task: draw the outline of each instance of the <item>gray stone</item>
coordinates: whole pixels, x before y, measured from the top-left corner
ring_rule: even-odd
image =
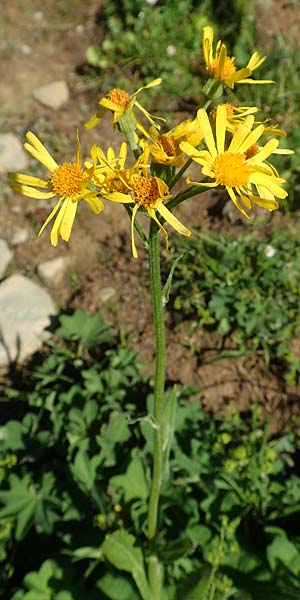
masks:
[[[15,135],[11,133],[5,134],[0,134],[0,173],[4,173],[10,171],[18,171],[23,169],[27,167],[28,163],[28,159],[20,141]]]
[[[33,97],[37,100],[42,104],[50,108],[57,110],[66,103],[69,99],[69,92],[68,87],[65,81],[57,81],[46,85],[41,86],[33,91]]]
[[[8,278],[0,284],[0,365],[4,366],[8,365],[10,361],[15,361],[22,362],[40,348],[43,342],[49,335],[44,329],[50,324],[50,316],[55,315],[57,311],[53,302],[49,294],[34,282],[20,274],[15,274]]]
[[[116,290],[114,288],[110,287],[105,287],[100,291],[99,296],[99,297],[102,303],[104,303],[108,302],[114,298],[116,294]]]
[[[57,284],[60,282],[69,262],[67,258],[63,257],[58,257],[42,263],[37,267],[37,272],[39,276],[46,285],[52,286]]]
[[[10,241],[11,245],[16,246],[23,243],[27,241],[29,237],[29,233],[27,229],[19,227],[16,227],[14,230]]]
[[[22,55],[27,56],[31,54],[32,52],[32,47],[26,44],[21,44],[19,47],[19,49]]]
[[[6,242],[2,239],[0,239],[0,279],[4,276],[8,266],[13,256],[13,254],[9,248]]]

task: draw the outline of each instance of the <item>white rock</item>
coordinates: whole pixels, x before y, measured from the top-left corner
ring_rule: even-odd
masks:
[[[69,92],[68,87],[65,81],[61,80],[36,88],[33,92],[33,97],[37,100],[42,104],[50,108],[57,110],[66,103],[69,99]]]
[[[19,274],[15,274],[5,280],[0,286],[0,365],[4,366],[8,365],[10,361],[16,360],[20,363],[38,350],[49,334],[45,329],[50,323],[50,316],[55,315],[57,311],[49,294],[36,284],[29,279]]]
[[[99,295],[100,301],[103,303],[105,303],[111,300],[116,295],[116,291],[114,288],[110,287],[105,287],[100,291]]]
[[[23,169],[27,167],[28,163],[28,159],[20,141],[15,135],[10,133],[0,135],[0,173],[4,173],[8,171],[18,171]]]
[[[2,239],[0,239],[0,279],[4,276],[7,268],[13,256],[13,254],[9,248],[6,242]]]
[[[39,21],[43,19],[44,17],[44,13],[41,11],[36,11],[33,16],[36,21]]]
[[[27,229],[19,227],[16,227],[13,233],[10,241],[11,245],[16,246],[23,243],[27,241],[29,237],[29,233]]]
[[[19,47],[19,49],[22,55],[27,56],[31,54],[32,52],[32,47],[26,44],[21,44]]]
[[[41,262],[37,269],[37,272],[39,276],[46,285],[52,286],[57,284],[60,282],[68,264],[68,259],[64,257],[58,257],[42,263]]]

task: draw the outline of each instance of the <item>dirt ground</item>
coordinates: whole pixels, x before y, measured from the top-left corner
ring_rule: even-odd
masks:
[[[98,98],[102,96],[101,81],[88,81],[79,74],[79,67],[85,62],[85,49],[89,43],[96,43],[100,36],[95,17],[100,6],[100,1],[50,0],[46,3],[35,0],[11,0],[0,5],[0,105],[0,133],[13,132],[24,142],[26,131],[31,129],[42,139],[58,161],[66,162],[74,160],[75,130],[78,124],[83,124],[95,111]],[[61,242],[57,248],[51,247],[47,230],[38,240],[36,233],[48,214],[50,205],[14,195],[2,177],[0,236],[9,243],[16,227],[28,228],[29,240],[14,248],[15,260],[10,272],[21,272],[38,281],[37,266],[42,262],[60,256],[68,257],[69,269],[61,283],[49,290],[59,307],[66,309],[85,308],[89,311],[99,310],[116,329],[123,325],[133,347],[137,349],[146,365],[151,365],[153,357],[153,339],[147,257],[140,247],[138,261],[131,257],[129,218],[121,205],[107,204],[103,213],[96,218],[86,206],[80,206],[69,244]],[[219,338],[199,331],[190,336],[188,323],[176,331],[172,325],[172,316],[168,313],[168,381],[183,384],[201,385],[202,399],[209,410],[224,412],[229,403],[233,403],[241,411],[247,410],[251,401],[258,399],[271,419],[272,432],[278,432],[284,423],[297,419],[299,414],[299,388],[287,386],[278,373],[265,367],[260,357],[232,361],[226,360],[211,365],[209,360],[219,353]],[[204,228],[241,233],[245,227],[238,214],[215,196],[208,193],[187,203],[176,214],[195,229]],[[299,11],[293,2],[257,2],[258,28],[269,43],[275,30],[280,31],[288,25],[291,35],[298,35]],[[70,90],[70,100],[64,107],[56,111],[43,106],[32,98],[34,88],[58,80],[65,80]],[[109,118],[105,118],[99,127],[88,132],[81,127],[80,134],[84,154],[94,142],[118,148],[122,137],[112,131]],[[282,223],[282,215],[267,215],[265,227],[270,227],[270,221]]]

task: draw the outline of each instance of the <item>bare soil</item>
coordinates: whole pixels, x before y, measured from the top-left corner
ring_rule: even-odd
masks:
[[[0,132],[12,131],[23,141],[27,130],[32,129],[55,155],[56,159],[64,162],[74,160],[75,130],[95,112],[98,97],[102,97],[101,80],[89,82],[79,74],[79,67],[85,63],[85,50],[88,44],[99,40],[100,33],[95,19],[100,3],[94,0],[83,2],[68,0],[41,2],[37,0],[11,0],[0,5],[0,101],[1,105]],[[140,247],[138,261],[131,257],[129,218],[121,205],[107,204],[103,213],[96,218],[85,205],[80,206],[69,244],[61,242],[57,248],[51,248],[47,231],[37,240],[36,232],[49,213],[49,205],[13,194],[2,177],[0,236],[9,242],[17,226],[29,230],[29,240],[14,248],[15,261],[10,272],[21,272],[38,281],[37,266],[42,262],[60,256],[68,257],[70,268],[60,283],[49,290],[56,302],[64,311],[81,307],[91,311],[99,310],[116,329],[124,327],[131,345],[138,350],[145,365],[145,371],[151,373],[154,353],[147,256]],[[255,358],[209,362],[220,352],[220,338],[199,330],[190,335],[189,322],[176,329],[172,313],[168,313],[168,380],[183,385],[196,385],[201,387],[201,398],[208,410],[224,413],[232,403],[241,411],[248,411],[251,402],[258,399],[271,421],[271,432],[279,432],[284,424],[299,419],[299,387],[288,387],[275,367],[267,368],[259,354]],[[221,197],[208,193],[186,203],[177,213],[184,222],[196,230],[202,228],[240,233],[246,226],[232,207]],[[292,32],[296,9],[299,23],[299,10],[290,2],[257,3],[258,29],[269,39],[286,24]],[[67,105],[56,111],[46,108],[32,98],[34,88],[60,79],[65,80],[70,88],[70,99]],[[111,129],[110,118],[105,118],[99,127],[88,132],[81,127],[80,131],[83,153],[87,156],[89,148],[95,142],[118,149],[122,137]],[[290,227],[289,217],[280,215],[266,215],[264,220],[266,229],[275,223]]]

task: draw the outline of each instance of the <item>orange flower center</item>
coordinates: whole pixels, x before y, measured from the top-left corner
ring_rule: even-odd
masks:
[[[250,172],[250,167],[245,161],[246,158],[244,154],[235,154],[227,151],[216,157],[212,165],[212,169],[214,172],[216,181],[219,185],[223,185],[229,187],[240,187],[248,183]]]
[[[125,168],[124,170],[119,170],[118,173],[109,173],[106,177],[104,183],[105,188],[110,192],[115,192],[113,191],[121,192],[121,193],[128,189],[125,183],[126,182],[128,181],[128,177],[126,173],[126,172]]]
[[[222,80],[220,81],[224,81],[234,74],[236,71],[236,69],[234,65],[235,57],[226,57],[224,64],[224,65],[221,72],[219,72],[218,63],[216,59],[212,59],[210,69],[210,73],[213,78],[216,78]]]
[[[157,182],[155,177],[146,177],[143,176],[136,178],[132,186],[132,196],[135,202],[141,206],[147,207],[148,206],[153,206],[159,197],[159,190]]]
[[[64,163],[56,169],[53,173],[51,180],[52,185],[55,192],[62,197],[66,197],[74,199],[77,199],[72,197],[74,197],[81,192],[82,188],[82,183],[86,177],[83,171],[77,164],[73,163]]]
[[[159,136],[158,140],[167,156],[173,157],[174,156],[178,153],[179,145],[173,137],[164,134],[160,136]]]
[[[124,110],[128,109],[130,104],[130,99],[131,101],[129,94],[125,91],[119,88],[112,88],[106,95],[109,100],[113,102],[118,106],[124,109]]]
[[[249,159],[256,155],[259,151],[259,146],[257,144],[253,144],[255,145],[250,146],[247,150],[245,154],[246,155],[246,159]]]

